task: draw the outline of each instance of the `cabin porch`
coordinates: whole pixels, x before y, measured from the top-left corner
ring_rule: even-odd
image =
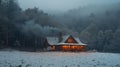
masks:
[[[63,51],[83,51],[85,48],[85,46],[81,45],[55,45],[50,47],[52,47],[52,50]]]

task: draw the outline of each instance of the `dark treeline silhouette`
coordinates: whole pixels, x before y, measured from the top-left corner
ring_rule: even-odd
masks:
[[[120,52],[120,43],[119,45],[120,41],[120,7],[119,9],[120,3],[114,4],[103,5],[99,6],[93,5],[81,8],[81,7],[77,9],[71,10],[65,14],[63,15],[65,16],[59,16],[59,18],[62,18],[64,23],[66,23],[67,27],[71,30],[78,32],[80,34],[78,34],[81,40],[87,44],[88,44],[88,50],[94,50],[94,49],[101,52]],[[57,17],[56,19],[58,19]],[[68,22],[70,23],[67,23]]]
[[[0,49],[9,47],[18,49],[23,50],[31,49],[32,51],[36,51],[36,49],[43,49],[44,45],[44,41],[46,36],[58,36],[59,32],[61,32],[64,34],[68,34],[77,35],[84,43],[88,44],[87,49],[88,50],[95,50],[103,52],[120,52],[120,44],[119,46],[120,40],[120,7],[119,9],[120,4],[109,5],[108,7],[103,7],[104,5],[100,7],[98,6],[85,7],[72,10],[60,15],[49,15],[48,13],[44,13],[44,11],[40,10],[37,8],[29,8],[23,11],[19,6],[16,0],[0,0]]]
[[[39,49],[43,48],[43,43],[45,39],[45,37],[48,35],[52,35],[50,36],[56,35],[59,30],[55,27],[56,23],[53,19],[50,18],[48,14],[43,12],[42,10],[38,10],[38,8],[28,9],[27,9],[24,11],[20,8],[16,0],[0,0],[0,48],[5,48],[10,47],[24,49],[22,50],[30,49],[36,51],[37,47]]]

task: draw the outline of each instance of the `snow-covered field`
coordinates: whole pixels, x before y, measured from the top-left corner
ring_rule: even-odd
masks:
[[[0,67],[120,67],[120,54],[108,53],[101,53],[95,52],[96,53],[91,52],[93,53],[89,52],[27,52],[11,51],[13,52],[7,51],[0,51]]]

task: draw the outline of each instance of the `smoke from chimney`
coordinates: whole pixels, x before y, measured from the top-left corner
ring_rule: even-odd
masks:
[[[59,42],[61,42],[63,38],[62,37],[62,32],[60,32],[59,35],[58,40],[59,38]]]

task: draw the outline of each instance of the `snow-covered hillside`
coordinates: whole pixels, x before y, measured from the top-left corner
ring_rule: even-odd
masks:
[[[76,53],[72,52],[34,52],[36,53],[32,52],[25,52],[11,51],[13,52],[5,51],[1,51],[0,54],[0,67],[120,67],[120,54],[106,53],[99,53],[95,52],[97,53],[83,52],[74,52]]]

